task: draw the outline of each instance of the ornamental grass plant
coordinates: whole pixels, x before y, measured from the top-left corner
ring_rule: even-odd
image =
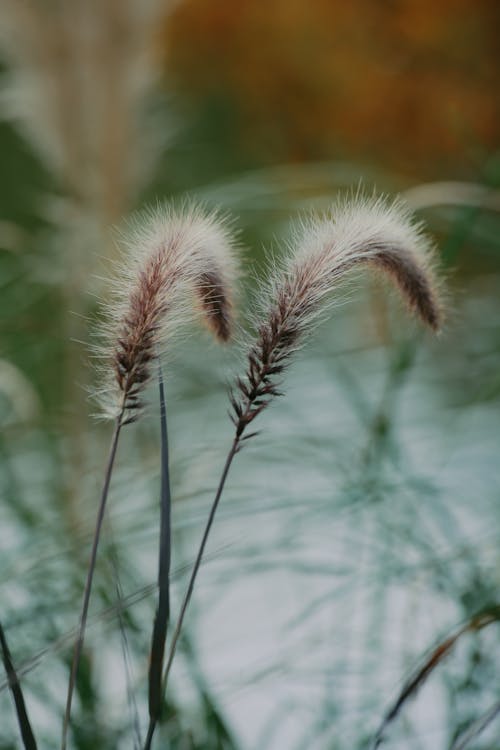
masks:
[[[228,750],[358,750],[414,746],[429,750],[492,750],[497,744],[500,717],[498,627],[498,387],[499,167],[494,154],[464,176],[458,170],[429,181],[337,157],[252,168],[236,159],[229,170],[217,151],[200,161],[198,135],[185,114],[175,125],[176,100],[166,98],[158,36],[166,12],[178,6],[158,0],[51,3],[6,1],[0,10],[0,43],[5,67],[1,95],[0,155],[6,174],[0,193],[0,277],[4,348],[0,356],[0,617],[0,748]],[[207,106],[205,135],[220,131],[219,112]]]

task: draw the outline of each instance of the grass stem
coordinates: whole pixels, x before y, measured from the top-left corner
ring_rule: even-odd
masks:
[[[78,635],[75,643],[63,725],[61,750],[66,750],[67,744],[67,736],[71,711],[72,701],[83,644],[94,572],[96,563],[97,551],[109,490],[110,482],[115,460],[122,424],[123,408],[116,420],[115,427],[112,438],[109,456],[106,468],[104,481],[96,523],[83,600]]]
[[[2,658],[6,671],[10,689],[12,693],[15,705],[20,730],[25,750],[37,750],[37,746],[28,716],[22,691],[18,677],[14,667],[4,631],[0,623],[0,643]]]

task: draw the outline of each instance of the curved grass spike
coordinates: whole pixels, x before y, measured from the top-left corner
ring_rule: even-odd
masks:
[[[152,375],[152,364],[168,346],[197,308],[201,309],[202,317],[218,339],[226,341],[233,324],[232,285],[236,275],[236,261],[233,242],[227,227],[221,218],[193,206],[188,206],[179,212],[167,207],[143,212],[133,219],[122,241],[127,251],[125,261],[114,283],[114,297],[107,307],[109,322],[104,325],[101,332],[105,343],[98,351],[105,363],[103,367],[105,382],[98,395],[106,416],[114,418],[115,424],[98,511],[82,605],[78,635],[75,643],[62,732],[62,750],[66,749],[73,694],[82,650],[99,541],[120,434],[123,426],[137,420],[144,405],[143,396],[145,388]],[[165,560],[165,550],[170,543],[165,538],[165,517],[163,509],[160,558]],[[161,608],[164,609],[164,588],[169,586],[162,567]]]
[[[124,406],[127,422],[134,421],[142,409],[144,389],[152,374],[151,364],[163,352],[198,310],[202,320],[217,339],[222,342],[229,340],[234,324],[232,297],[237,268],[233,242],[225,222],[215,214],[208,214],[200,209],[189,206],[177,213],[167,207],[142,212],[130,222],[122,241],[127,251],[119,276],[115,282],[113,300],[107,305],[108,319],[101,331],[105,343],[97,352],[104,357],[104,385],[98,394],[105,412],[109,416],[116,417]]]
[[[480,612],[472,617],[454,633],[439,643],[412,676],[407,680],[394,703],[387,712],[376,732],[370,750],[377,750],[382,743],[387,729],[397,717],[408,700],[414,696],[430,675],[450,653],[456,644],[465,634],[479,631],[493,623],[500,621],[500,605],[495,605]],[[499,710],[495,707],[490,716],[486,715],[486,719],[493,721]],[[458,745],[464,747],[466,745]]]
[[[12,659],[3,627],[0,622],[0,650],[9,685],[14,701],[17,718],[22,739],[25,750],[37,750],[37,746],[31,725],[28,716],[21,686]]]
[[[238,378],[231,394],[231,417],[235,427],[235,433],[211,508],[173,635],[163,681],[165,691],[185,615],[190,601],[208,537],[232,462],[244,441],[257,433],[247,433],[248,426],[282,391],[281,379],[292,358],[317,320],[333,302],[332,294],[349,271],[363,265],[386,274],[399,289],[409,308],[433,331],[439,330],[442,317],[440,300],[432,267],[432,246],[403,204],[397,201],[390,204],[381,199],[370,199],[357,196],[337,203],[327,216],[306,221],[299,230],[285,262],[271,274],[270,280],[262,295],[261,305],[262,313],[256,321],[257,335],[247,354],[247,369],[244,377]],[[150,728],[145,750],[149,749],[154,728]]]

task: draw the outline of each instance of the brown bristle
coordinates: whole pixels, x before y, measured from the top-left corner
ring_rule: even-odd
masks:
[[[426,268],[418,265],[413,257],[407,253],[398,252],[397,248],[386,247],[379,250],[373,263],[391,276],[401,291],[410,309],[418,314],[429,327],[436,332],[440,329],[443,316],[440,302],[431,275]]]
[[[150,378],[150,363],[156,355],[155,348],[157,334],[163,317],[168,310],[167,290],[174,289],[179,271],[174,268],[169,268],[164,253],[160,251],[151,256],[137,278],[136,286],[130,292],[128,309],[121,323],[121,328],[114,356],[115,377],[127,409],[140,407],[139,391]]]
[[[217,339],[223,342],[227,342],[231,338],[233,326],[233,308],[229,293],[228,285],[220,275],[215,271],[202,273],[197,282],[196,289],[203,312],[205,321]]]

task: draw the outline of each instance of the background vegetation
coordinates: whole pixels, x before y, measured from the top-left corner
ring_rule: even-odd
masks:
[[[444,334],[435,341],[423,336],[377,285],[361,283],[351,290],[290,372],[288,394],[263,417],[260,437],[237,458],[198,584],[182,649],[173,672],[162,742],[174,748],[230,748],[348,750],[365,748],[405,680],[436,644],[477,613],[499,602],[500,471],[498,462],[500,374],[498,72],[495,47],[499,5],[492,0],[370,2],[185,0],[170,6],[165,0],[3,1],[0,11],[3,71],[0,136],[0,331],[0,617],[22,682],[40,747],[58,747],[73,640],[110,427],[94,421],[85,388],[96,384],[88,349],[94,315],[115,250],[109,229],[136,207],[153,200],[189,193],[235,214],[244,245],[241,316],[267,247],[279,252],[291,217],[302,209],[327,206],[339,192],[360,182],[369,190],[404,192],[436,238],[448,277],[450,313]],[[126,748],[134,744],[135,701],[144,733],[149,637],[154,608],[158,511],[158,425],[154,412],[123,435],[74,712],[74,748]],[[166,375],[170,420],[174,506],[173,609],[175,613],[231,435],[225,384],[242,362],[237,347],[217,351],[206,336],[194,333],[167,362]],[[387,731],[386,747],[449,750],[463,731],[500,701],[498,623],[464,636]],[[19,747],[11,696],[0,678],[0,749]],[[466,746],[482,750],[500,749],[499,717]],[[114,559],[120,570],[125,607],[119,607]],[[127,633],[129,670],[123,668],[123,630]]]

